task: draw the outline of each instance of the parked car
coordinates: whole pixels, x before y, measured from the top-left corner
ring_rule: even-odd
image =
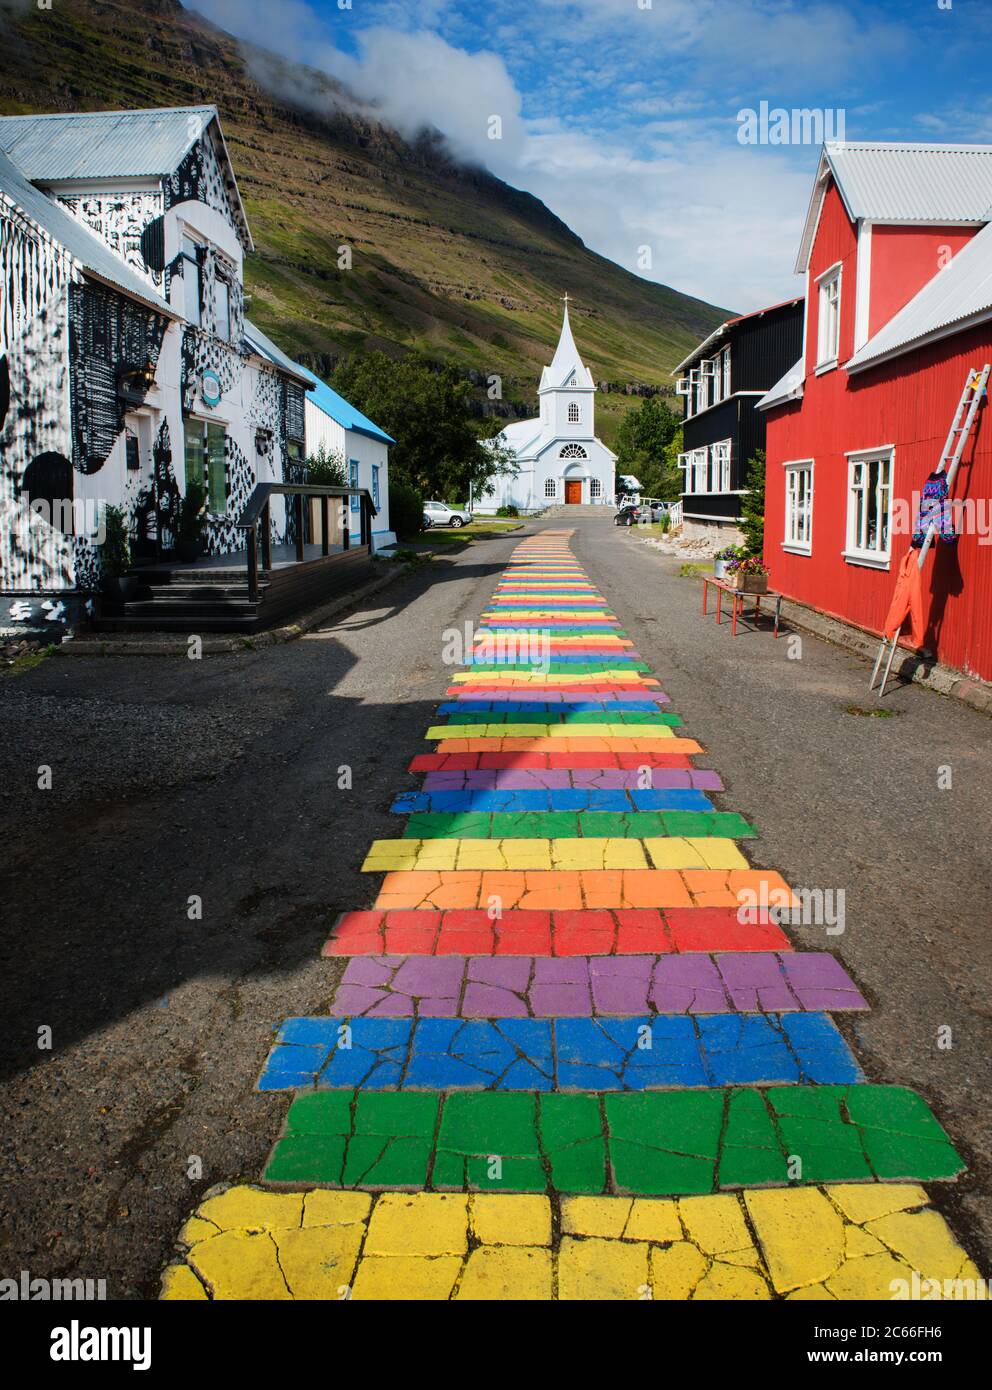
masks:
[[[655,502],[650,505],[650,521],[657,522],[661,520],[663,516],[667,515],[669,511],[669,504],[665,502]]]
[[[422,527],[424,530],[432,528],[433,522],[432,517],[425,509],[423,513],[422,522]]]
[[[640,515],[640,508],[632,504],[625,504],[619,509],[615,515],[614,520],[615,525],[629,527],[638,522]]]
[[[428,501],[424,503],[424,514],[430,517],[430,524],[434,526],[448,526],[456,528],[466,525],[471,521],[471,513],[467,511],[453,508],[441,501]]]

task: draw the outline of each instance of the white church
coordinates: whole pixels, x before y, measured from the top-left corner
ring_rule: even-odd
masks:
[[[543,369],[539,390],[540,417],[508,424],[497,439],[514,453],[519,467],[516,475],[495,477],[492,491],[477,503],[476,511],[488,514],[505,505],[515,505],[521,513],[538,511],[555,504],[611,505],[614,499],[615,455],[594,434],[595,387],[592,375],[581,359],[571,332],[566,296],[561,334],[552,362]]]

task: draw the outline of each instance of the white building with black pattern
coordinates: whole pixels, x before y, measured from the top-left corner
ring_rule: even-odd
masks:
[[[522,512],[534,512],[555,504],[584,505],[613,505],[616,457],[594,433],[595,384],[589,369],[583,364],[572,335],[566,298],[560,337],[551,365],[544,367],[539,387],[540,416],[508,425],[497,438],[515,455],[519,472],[494,479],[495,492],[476,503],[478,512],[491,512],[504,505],[514,505]]]
[[[251,236],[215,107],[204,107],[0,118],[0,632],[18,634],[83,618],[100,583],[99,556],[88,531],[95,512],[109,503],[125,510],[135,561],[160,561],[174,551],[181,500],[193,478],[206,489],[208,518],[203,543],[209,556],[244,550],[237,521],[257,481],[285,479],[306,455],[304,395],[313,385],[304,372],[276,362],[251,342],[244,312],[243,267]],[[273,540],[285,540],[285,510],[273,503]]]

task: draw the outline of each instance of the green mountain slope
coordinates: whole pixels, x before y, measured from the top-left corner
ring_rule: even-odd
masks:
[[[599,402],[602,432],[610,437],[616,416],[639,385],[671,386],[670,369],[724,315],[712,306],[631,274],[591,251],[538,200],[479,169],[454,162],[439,137],[408,141],[375,120],[329,79],[308,69],[290,70],[269,55],[254,54],[173,0],[59,0],[49,12],[0,0],[7,27],[0,44],[0,109],[3,113],[217,103],[258,249],[245,269],[253,318],[287,350],[322,370],[342,353],[365,345],[395,354],[414,348],[471,372],[480,388],[491,372],[502,376],[504,394],[518,411],[532,408],[540,369],[554,351],[564,291],[574,297],[573,325],[580,348],[596,379],[613,387]],[[306,93],[306,110],[273,93],[288,90]],[[353,247],[352,269],[338,269],[338,247]],[[265,67],[265,86],[253,75]]]

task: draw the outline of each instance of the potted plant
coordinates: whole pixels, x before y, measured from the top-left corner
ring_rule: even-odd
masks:
[[[206,490],[200,482],[190,481],[180,506],[177,541],[177,551],[180,559],[186,563],[194,563],[203,552],[203,533],[205,521]]]
[[[132,563],[129,539],[129,528],[123,510],[116,506],[106,506],[104,513],[104,524],[105,538],[100,547],[103,592],[114,602],[125,603],[135,596],[139,583],[138,578],[129,574]]]
[[[729,562],[744,558],[744,548],[738,545],[728,545],[714,554],[713,561],[714,578],[719,579],[726,579],[728,575],[728,568]]]
[[[752,556],[744,558],[735,558],[727,563],[727,579],[739,591],[756,594],[764,594],[768,592],[768,570],[759,556]]]

